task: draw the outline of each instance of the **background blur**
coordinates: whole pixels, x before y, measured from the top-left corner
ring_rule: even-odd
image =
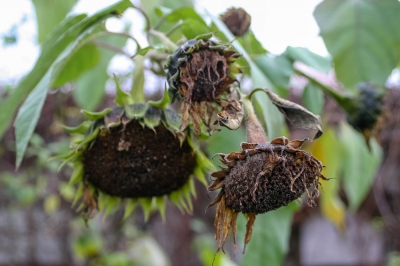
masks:
[[[88,95],[78,96],[79,86],[97,86],[87,80],[88,73],[49,92],[21,166],[15,171],[15,148],[14,127],[9,128],[0,144],[0,265],[210,265],[216,250],[213,235],[214,208],[204,211],[213,195],[207,195],[206,190],[200,183],[196,183],[197,197],[194,201],[193,215],[183,214],[174,206],[167,206],[165,223],[155,212],[145,224],[140,208],[126,221],[122,221],[123,212],[117,211],[106,218],[98,214],[87,229],[80,216],[71,206],[73,194],[66,185],[72,169],[56,172],[60,162],[48,161],[48,157],[68,151],[69,139],[60,124],[75,125],[82,121],[81,108],[97,110],[114,105],[115,86],[109,79],[114,72],[123,80],[122,85],[127,91],[132,85],[131,77],[136,63],[130,58],[136,51],[135,41],[122,41],[112,41],[113,46],[102,55],[106,60],[100,63],[105,76],[99,100],[86,102]],[[400,265],[400,139],[400,85],[398,71],[394,65],[393,72],[385,78],[384,114],[379,119],[368,149],[363,136],[346,122],[346,114],[336,101],[312,86],[304,77],[293,72],[285,76],[288,82],[282,88],[290,100],[306,105],[310,110],[321,115],[325,126],[323,138],[305,148],[327,166],[325,176],[333,178],[328,184],[324,183],[318,207],[299,206],[298,211],[268,213],[256,225],[265,239],[254,239],[243,258],[239,251],[233,258],[231,243],[226,243],[227,255],[219,254],[215,265],[285,265]],[[280,63],[282,58],[290,58],[289,62],[301,61],[325,73],[324,79],[335,80],[333,67],[341,64],[319,35],[320,28],[313,14],[316,7],[324,1],[311,0],[307,1],[286,0],[282,1],[224,1],[198,0],[191,4],[205,18],[208,13],[217,16],[231,6],[242,7],[252,16],[251,30],[265,50],[250,55],[265,56],[272,60],[279,58],[272,65],[277,72],[270,71],[265,75],[279,78],[285,69]],[[48,0],[0,1],[0,99],[4,99],[15,89],[22,77],[32,69],[41,52],[41,44],[45,38],[38,29],[65,18],[56,10],[67,9],[69,14],[86,13],[90,15],[116,2],[108,0],[67,0],[69,7],[59,6]],[[134,35],[143,48],[147,46],[143,17],[135,9],[128,9],[121,18],[107,19],[106,30]],[[224,131],[210,140],[205,146],[210,157],[217,152],[236,150],[244,139],[244,131],[232,132]],[[165,80],[146,69],[144,76],[147,100],[155,100],[161,98]],[[302,132],[289,128],[285,131],[293,138],[300,138]],[[278,235],[279,242],[265,242],[272,230]],[[159,0],[159,6],[178,8],[179,4]],[[355,91],[345,81],[344,90]],[[363,1],[374,8],[375,0]],[[147,13],[153,9],[142,5]],[[280,220],[272,216],[287,215]],[[137,6],[141,1],[131,1]],[[387,21],[397,16],[387,16]],[[273,80],[274,85],[283,83]],[[265,249],[273,250],[264,254]]]

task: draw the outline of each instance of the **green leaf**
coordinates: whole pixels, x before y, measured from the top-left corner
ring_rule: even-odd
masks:
[[[110,50],[98,47],[101,54],[100,61],[96,67],[86,72],[77,80],[76,85],[73,96],[79,107],[88,110],[95,110],[100,104],[105,94],[106,81],[110,78],[107,72],[107,69],[110,61],[116,54],[115,52]],[[116,47],[121,48],[126,44],[127,38],[122,36],[108,35],[97,38],[99,39],[96,40]]]
[[[181,20],[191,19],[196,21],[206,26],[206,24],[200,15],[198,15],[196,11],[191,7],[183,7],[181,8],[175,9],[175,10],[168,14],[165,18],[166,21],[173,22],[177,22]]]
[[[209,28],[203,23],[198,21],[198,20],[190,18],[184,20],[181,26],[181,30],[184,36],[188,39],[193,39],[197,36],[210,32]]]
[[[65,0],[61,1],[45,0],[31,0],[35,8],[36,18],[37,23],[38,27],[38,42],[41,43],[45,40],[47,36],[66,16],[72,8],[77,2],[77,0]]]
[[[87,15],[79,15],[77,16],[67,18],[62,24],[55,28],[47,40],[42,45],[42,52],[37,61],[34,67],[29,74],[25,76],[14,90],[10,91],[11,95],[0,103],[0,139],[2,138],[6,130],[9,126],[18,107],[29,93],[37,86],[50,67],[60,54],[73,40],[72,36],[76,37],[77,33],[72,34],[70,28],[74,28],[75,24],[81,24],[85,19]]]
[[[51,87],[57,87],[61,86],[70,81],[76,80],[80,75],[96,66],[100,60],[100,52],[98,48],[92,43],[88,43],[83,46],[76,52],[72,56],[66,64],[60,74],[55,81]]]
[[[329,72],[331,68],[331,62],[329,59],[314,53],[309,50],[310,49],[299,47],[293,47],[289,46],[286,50],[285,55],[292,61],[299,61],[305,63],[305,64],[325,73]]]
[[[315,83],[311,82],[309,82],[306,87],[305,87],[302,95],[302,99],[305,106],[305,107],[313,113],[318,115],[322,113],[323,108],[324,104],[324,96],[322,91]]]
[[[169,109],[165,109],[163,110],[165,119],[167,124],[168,124],[168,127],[176,131],[178,131],[181,123],[181,119],[179,115],[174,111]]]
[[[325,0],[317,6],[314,12],[314,16],[319,26],[321,35],[329,52],[333,57],[335,68],[335,72],[338,78],[345,86],[352,87],[361,82],[372,82],[378,85],[384,85],[387,78],[395,67],[399,59],[400,29],[398,22],[400,11],[400,3],[396,0],[387,0],[383,1],[375,0],[365,0],[361,1],[347,0],[340,1],[332,0]]]
[[[290,205],[286,207],[282,207],[277,210],[262,214],[257,216],[253,230],[252,238],[247,247],[241,263],[242,266],[249,266],[258,265],[262,262],[268,262],[268,266],[277,266],[281,265],[289,247],[289,240],[291,229],[292,218],[294,213],[294,208]],[[245,229],[244,219],[239,219],[239,234],[244,235]]]
[[[84,169],[83,167],[84,167],[83,163],[79,161],[78,161],[74,163],[74,169],[72,174],[68,183],[68,185],[73,185],[77,183],[82,181]]]
[[[341,158],[342,159],[341,163],[343,168],[343,182],[347,197],[349,200],[349,207],[352,211],[356,211],[365,198],[372,186],[373,180],[380,164],[382,157],[382,151],[380,147],[374,139],[370,139],[371,153],[365,144],[363,136],[346,123],[342,123],[339,143],[341,144],[343,150]]]
[[[29,141],[32,135],[40,116],[41,111],[47,94],[47,87],[50,83],[50,76],[49,74],[45,76],[28,97],[24,103],[19,110],[14,124],[15,128],[16,142],[16,168],[20,168],[19,167],[21,163]]]
[[[124,106],[128,105],[133,104],[133,101],[130,95],[121,89],[117,76],[114,74],[113,73],[115,83],[116,85],[116,96],[114,100],[115,103],[119,106]]]
[[[53,82],[55,77],[59,75],[60,68],[54,66],[59,66],[61,61],[66,61],[72,51],[81,44],[81,38],[90,32],[98,23],[115,14],[115,12],[122,12],[127,8],[133,5],[127,0],[124,0],[97,13],[90,17],[83,15],[69,18],[52,32],[42,47],[42,53],[31,72],[22,80],[18,86],[8,98],[0,103],[0,138],[2,137],[12,119],[14,113],[18,106],[31,91],[31,93],[21,107],[16,119],[15,124],[16,129],[17,149],[16,163],[18,167],[21,162],[29,140],[37,123],[47,92]],[[65,48],[76,39],[77,39],[66,51]]]
[[[244,36],[238,39],[238,40],[240,43],[249,54],[252,57],[260,55],[264,55],[268,52],[257,39],[252,31],[248,31]]]
[[[282,91],[288,91],[290,79],[293,74],[294,74],[294,70],[292,66],[292,62],[284,55],[275,56],[263,55],[257,57],[254,62],[260,69],[271,81],[274,85]]]

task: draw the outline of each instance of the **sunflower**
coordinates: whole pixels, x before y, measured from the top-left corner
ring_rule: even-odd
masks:
[[[319,179],[328,180],[321,173],[323,166],[320,161],[300,148],[305,140],[289,140],[285,137],[281,137],[268,142],[264,131],[255,114],[246,112],[245,117],[248,142],[242,142],[241,150],[227,154],[219,153],[214,156],[220,156],[220,162],[227,167],[211,174],[215,179],[207,189],[211,191],[222,189],[208,207],[218,204],[214,224],[215,236],[219,250],[223,248],[224,243],[229,233],[233,232],[235,249],[236,251],[236,220],[239,213],[243,213],[247,219],[244,252],[247,244],[250,240],[256,215],[280,208],[299,198],[305,192],[308,197],[308,205],[315,206],[315,200],[319,195]]]
[[[65,127],[73,136],[70,152],[65,157],[62,166],[69,162],[73,162],[73,172],[71,177],[70,184],[79,184],[76,193],[73,205],[80,200],[81,204],[79,208],[82,212],[85,221],[94,216],[99,209],[103,210],[108,214],[125,201],[125,218],[130,215],[135,207],[140,203],[147,219],[151,210],[155,208],[159,210],[164,219],[165,200],[169,199],[183,211],[192,211],[191,195],[195,196],[194,183],[194,176],[206,185],[204,173],[209,169],[213,168],[212,164],[196,146],[191,137],[189,129],[184,132],[175,133],[178,129],[181,120],[178,114],[165,106],[168,101],[168,93],[160,102],[133,103],[113,108],[107,108],[101,112],[95,113],[83,111],[91,121],[86,121],[76,128]]]
[[[234,36],[239,37],[243,36],[248,30],[250,26],[251,22],[251,16],[242,8],[233,8],[233,7],[228,9],[225,13],[220,16],[221,19],[231,32]]]
[[[236,80],[234,74],[242,72],[235,62],[240,55],[236,51],[230,43],[219,43],[209,40],[211,35],[206,36],[200,36],[194,39],[190,40],[178,47],[176,51],[170,56],[165,67],[168,71],[167,78],[170,87],[169,91],[172,96],[172,100],[177,99],[181,101],[182,121],[180,128],[181,131],[185,129],[189,123],[189,114],[192,118],[195,135],[201,134],[200,123],[202,122],[206,125],[209,131],[211,130],[211,119],[216,109],[221,103],[223,96],[229,94],[231,91],[230,85]]]

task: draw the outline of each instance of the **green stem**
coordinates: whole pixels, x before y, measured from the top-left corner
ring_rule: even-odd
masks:
[[[149,34],[159,39],[166,47],[170,52],[174,52],[177,48],[177,45],[170,40],[164,33],[157,31],[153,29],[150,29],[149,32]]]
[[[246,132],[247,134],[247,139],[248,143],[256,143],[258,144],[263,143],[268,141],[268,139],[262,126],[255,114],[253,105],[249,97],[243,97],[244,115]]]

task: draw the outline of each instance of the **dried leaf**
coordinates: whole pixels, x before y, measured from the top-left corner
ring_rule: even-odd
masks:
[[[323,133],[320,118],[318,115],[315,115],[303,107],[297,104],[279,97],[278,95],[268,90],[265,90],[268,96],[276,107],[280,110],[291,123],[296,128],[319,130],[314,137],[314,140],[320,137]]]
[[[232,100],[222,107],[222,111],[221,112],[217,114],[217,119],[216,123],[217,123],[221,126],[227,127],[228,129],[235,130],[239,128],[242,122],[244,114],[244,110],[240,101]]]

